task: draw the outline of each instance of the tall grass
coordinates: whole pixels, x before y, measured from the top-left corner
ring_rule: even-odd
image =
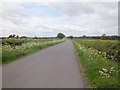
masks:
[[[21,45],[9,44],[2,45],[2,63],[5,64],[17,59],[18,58],[22,57],[29,54],[33,54],[32,53],[47,47],[57,44],[63,41],[64,40],[55,39],[47,40],[49,39],[44,40],[40,39],[36,40],[30,40],[30,41],[26,39]],[[14,43],[15,43],[15,39],[11,41],[8,41]]]
[[[89,85],[89,87],[96,88],[118,88],[119,84],[118,83],[118,63],[114,60],[109,59],[104,57],[103,56],[101,51],[104,50],[105,53],[105,50],[103,49],[102,48],[109,48],[105,46],[104,47],[103,42],[106,42],[104,41],[95,41],[95,40],[91,42],[84,40],[86,41],[76,40],[78,41],[73,41],[74,43],[75,49],[76,47],[76,52],[80,59],[80,63],[82,67],[85,77]],[[101,48],[98,52],[98,49],[93,48],[94,45],[96,48],[101,47]],[[98,42],[98,44],[96,43],[94,42]],[[90,47],[91,45],[92,47]]]
[[[102,55],[103,53],[103,56],[109,59],[114,60],[119,62],[120,58],[120,42],[119,42],[116,40],[77,40],[77,41],[88,48],[92,48],[97,50],[101,52]]]

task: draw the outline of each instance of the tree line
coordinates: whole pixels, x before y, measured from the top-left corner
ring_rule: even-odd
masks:
[[[108,35],[104,34],[101,36],[88,36],[84,35],[79,37],[68,36],[68,38],[73,39],[73,38],[77,39],[81,38],[79,39],[95,39],[108,40],[120,40],[120,36],[115,35],[111,36],[106,36]]]
[[[71,35],[72,36],[66,36],[62,33],[58,33],[56,37],[36,37],[38,36],[33,37],[21,36],[21,37],[18,35],[12,34],[7,37],[2,37],[2,39],[6,38],[10,39],[8,38],[29,38],[38,39],[42,39],[55,38],[60,38],[61,39],[66,37],[67,38],[74,39],[72,38],[79,39],[95,39],[108,40],[120,40],[120,36],[115,35],[111,36],[106,36],[108,35],[104,34],[100,36],[88,36],[84,35],[79,37],[75,37]]]

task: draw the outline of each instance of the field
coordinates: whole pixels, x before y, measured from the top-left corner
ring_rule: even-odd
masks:
[[[3,39],[1,43],[2,43],[2,46],[1,45],[0,49],[2,48],[2,64],[5,64],[17,59],[18,58],[22,57],[29,54],[33,54],[32,53],[44,48],[51,46],[64,41],[65,40],[61,40],[56,38],[52,39],[53,38],[47,39],[39,39],[25,38],[21,38],[23,39],[19,38],[18,39],[16,38],[5,38],[7,39]]]
[[[118,87],[118,66],[120,58],[120,43],[117,42],[119,41],[111,40],[87,40],[83,39],[85,40],[75,39],[77,40],[73,40],[74,45],[76,49],[76,53],[80,59],[79,58],[79,62],[81,66],[86,79],[88,83],[89,87],[98,88],[114,88]]]

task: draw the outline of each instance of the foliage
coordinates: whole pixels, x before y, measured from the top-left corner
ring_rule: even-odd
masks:
[[[16,36],[14,33],[13,35],[9,35],[8,38],[15,38]]]
[[[100,54],[105,58],[109,58],[107,59],[118,61],[119,63],[120,57],[120,42],[119,42],[116,40],[78,40],[79,42],[80,43],[88,48],[92,48],[98,50],[98,53],[102,53]]]
[[[58,33],[57,38],[60,38],[61,39],[65,37],[66,36],[62,33]]]
[[[73,39],[73,36],[68,36],[67,38]]]
[[[86,38],[88,36],[84,35],[83,34],[82,38]]]
[[[104,34],[101,36],[88,36],[84,35],[81,37],[75,37],[73,38],[80,39],[93,39],[106,40],[120,40],[120,36],[112,35],[114,36],[107,36]]]

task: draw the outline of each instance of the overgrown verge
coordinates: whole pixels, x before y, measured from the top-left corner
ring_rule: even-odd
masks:
[[[88,48],[92,48],[98,50],[101,55],[106,58],[111,60],[115,60],[115,61],[119,62],[120,58],[120,42],[116,41],[118,40],[78,40],[78,43],[80,41],[81,44]]]
[[[48,40],[44,41],[46,40],[41,40],[28,42],[26,41],[28,43],[24,43],[21,45],[12,45],[14,46],[8,45],[2,45],[2,64],[5,64],[17,59],[18,58],[22,57],[26,55],[31,54],[35,52],[44,48],[46,48],[53,45],[63,42],[63,40],[61,40],[57,39],[59,40],[55,39],[53,40],[49,41],[51,40]]]
[[[119,83],[118,82],[118,62],[115,61],[107,58],[105,57],[103,57],[102,52],[101,52],[96,49],[89,47],[88,48],[86,44],[85,46],[83,43],[82,44],[80,40],[76,40],[78,41],[73,41],[74,43],[75,49],[76,47],[76,52],[80,59],[80,63],[82,67],[85,77],[88,83],[89,87],[96,88],[118,88],[119,84],[118,86]]]

